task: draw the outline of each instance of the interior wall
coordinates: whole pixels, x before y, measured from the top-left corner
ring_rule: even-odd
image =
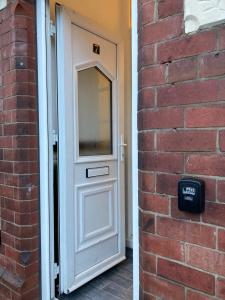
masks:
[[[99,27],[102,28],[114,36],[118,40],[123,41],[125,54],[124,61],[124,80],[125,102],[125,116],[124,120],[125,132],[125,143],[129,145],[126,150],[126,174],[125,178],[126,204],[126,237],[128,246],[132,246],[132,212],[131,177],[131,30],[130,11],[131,9],[130,4],[130,0],[115,0],[111,1],[99,0],[58,0],[57,3],[64,5],[75,11],[80,15],[84,16]],[[51,17],[54,22],[55,16],[55,0],[50,0],[51,12]]]

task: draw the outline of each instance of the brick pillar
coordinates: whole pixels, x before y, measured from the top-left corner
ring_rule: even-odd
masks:
[[[6,8],[0,12],[0,188],[1,210],[1,234],[0,257],[0,299],[15,299],[31,300],[39,299],[39,210],[38,187],[39,180],[38,171],[38,152],[37,119],[36,72],[36,50],[35,13],[35,1],[9,0]]]
[[[225,299],[225,25],[217,26],[189,35],[184,34],[183,13],[183,0],[139,0],[139,105],[138,109],[139,129],[139,161],[140,223],[141,271],[141,299],[192,300],[202,300]],[[197,214],[185,213],[178,210],[177,195],[177,185],[179,178],[184,176],[194,176],[205,180],[206,186],[206,208],[204,214]]]

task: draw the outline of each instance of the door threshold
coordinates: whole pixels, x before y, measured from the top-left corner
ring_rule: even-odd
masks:
[[[87,300],[104,299],[111,299],[120,300],[124,299],[131,300],[133,299],[133,293],[132,289],[133,281],[133,271],[132,273],[133,264],[132,253],[129,253],[126,260],[108,270],[76,290],[72,293],[67,295],[65,294],[60,295],[58,300],[75,300],[82,299]]]

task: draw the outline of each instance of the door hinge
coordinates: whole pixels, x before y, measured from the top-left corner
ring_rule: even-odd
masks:
[[[50,23],[50,34],[51,36],[55,36],[56,32],[56,27],[54,23],[53,22],[52,20]]]
[[[59,274],[59,265],[56,263],[54,263],[54,279],[56,279]]]
[[[58,135],[54,129],[52,132],[52,144],[53,146],[57,144],[58,142]]]

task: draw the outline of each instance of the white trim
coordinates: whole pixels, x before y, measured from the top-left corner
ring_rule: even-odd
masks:
[[[138,200],[138,157],[137,159],[138,152],[137,129],[137,109],[138,87],[138,74],[137,72],[138,68],[137,64],[138,52],[138,36],[137,32],[138,20],[137,21],[138,11],[137,13],[138,5],[137,0],[132,0],[132,48],[132,107],[132,192],[133,214],[133,299],[139,299],[139,237],[138,213],[139,211]]]
[[[51,8],[47,4],[46,11],[46,26],[47,60],[47,74],[48,104],[47,102],[48,110],[48,121],[49,151],[49,159],[48,163],[49,171],[49,179],[48,183],[49,189],[49,197],[48,201],[49,205],[49,218],[50,236],[49,240],[50,244],[50,272],[51,298],[55,297],[55,284],[56,274],[55,269],[57,265],[55,262],[55,241],[54,239],[55,213],[53,213],[55,208],[54,197],[54,160],[53,145],[58,141],[57,128],[54,127],[53,122],[53,104],[55,97],[53,90],[55,88],[54,84],[55,78],[53,82],[54,75],[52,75],[56,73],[54,69],[53,59],[56,59],[56,55],[52,52],[56,50],[52,48],[52,39],[54,38],[51,33],[52,27],[53,26],[50,20],[50,13],[49,9]]]
[[[50,235],[49,212],[49,188],[48,151],[48,147],[49,143],[48,138],[48,110],[47,103],[48,105],[47,88],[47,58],[46,25],[46,1],[41,0],[37,0],[36,4],[37,14],[37,41],[38,79],[38,98],[39,120],[39,137],[40,181],[40,213],[41,219],[40,223],[41,241],[41,296],[42,300],[49,300],[51,296],[50,295],[50,247],[49,243]]]
[[[58,160],[58,178],[59,200],[59,235],[60,269],[60,292],[64,292],[67,293],[67,288],[70,284],[70,275],[73,271],[75,266],[70,261],[68,265],[63,259],[61,262],[61,257],[67,257],[74,261],[73,257],[74,253],[70,250],[74,247],[70,245],[74,243],[73,235],[68,245],[68,236],[70,233],[69,228],[72,228],[71,219],[67,219],[67,209],[73,212],[73,207],[71,202],[67,203],[71,206],[68,208],[64,199],[73,199],[73,192],[71,188],[67,189],[64,187],[69,186],[73,186],[73,177],[68,167],[68,161],[73,161],[73,154],[61,146],[66,144],[66,140],[69,140],[68,136],[69,132],[68,128],[73,127],[71,115],[70,117],[71,110],[67,119],[66,118],[66,108],[64,104],[65,100],[71,101],[72,97],[72,71],[70,69],[72,58],[71,35],[71,22],[68,16],[64,13],[64,9],[58,4],[56,7],[56,50],[57,54],[56,58],[57,70],[57,89],[58,113],[58,128],[59,132],[58,135],[59,139]],[[61,79],[58,78],[58,74],[60,74]]]

